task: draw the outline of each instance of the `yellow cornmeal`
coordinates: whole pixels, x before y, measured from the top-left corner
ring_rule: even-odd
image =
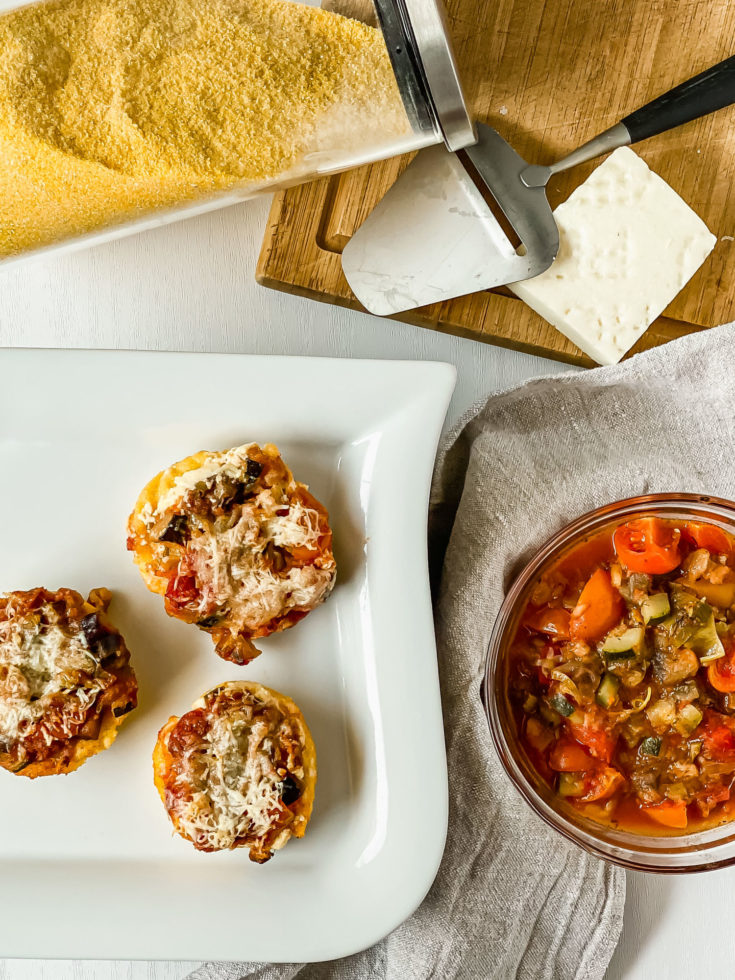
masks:
[[[289,179],[310,172],[308,155],[354,152],[409,132],[382,36],[377,30],[338,15],[285,0],[60,0],[19,9],[0,17],[0,258],[235,186],[246,190],[287,175]]]

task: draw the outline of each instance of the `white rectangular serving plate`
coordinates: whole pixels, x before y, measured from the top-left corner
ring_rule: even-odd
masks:
[[[443,851],[447,822],[446,761],[426,557],[427,501],[436,445],[455,380],[454,367],[440,363],[98,351],[0,350],[0,506],[5,525],[0,553],[0,592],[37,586],[112,589],[111,616],[126,637],[140,686],[139,708],[129,716],[113,746],[70,775],[30,780],[1,771],[0,868],[5,897],[0,925],[0,957],[38,957],[314,961],[349,955],[381,939],[416,908],[432,883]],[[262,656],[243,669],[218,659],[208,635],[166,616],[161,599],[147,592],[126,548],[126,520],[141,487],[161,468],[199,449],[223,449],[250,441],[275,442],[294,471],[330,509],[339,581],[330,599],[293,629],[261,641]],[[314,814],[304,839],[292,841],[265,866],[252,865],[245,850],[203,855],[173,833],[152,782],[151,753],[158,730],[171,714],[181,715],[201,693],[224,680],[253,679],[289,694],[300,705],[315,737],[319,774]]]

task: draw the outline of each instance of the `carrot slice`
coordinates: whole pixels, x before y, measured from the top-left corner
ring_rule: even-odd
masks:
[[[662,825],[673,828],[680,829],[685,829],[687,826],[687,813],[686,806],[683,802],[677,803],[667,800],[659,804],[645,807],[643,811],[649,818]]]
[[[609,573],[603,569],[597,569],[584,586],[578,602],[570,617],[570,637],[588,642],[596,642],[617,624],[621,618],[625,608],[623,599],[619,591],[613,586]]]

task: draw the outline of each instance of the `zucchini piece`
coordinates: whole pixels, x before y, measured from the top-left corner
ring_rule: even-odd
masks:
[[[695,631],[688,641],[689,648],[700,658],[700,662],[705,665],[725,656],[725,650],[716,629],[713,608],[706,602],[700,601],[693,611],[692,617],[696,625]]]
[[[628,629],[624,633],[617,635],[610,635],[604,639],[601,651],[607,660],[634,659],[641,653],[645,632],[643,627],[633,627]]]
[[[662,740],[660,737],[652,736],[644,739],[640,744],[640,752],[645,755],[654,756],[658,756],[661,750]]]
[[[700,696],[700,692],[696,682],[692,677],[676,685],[671,693],[677,702],[685,701],[688,702],[695,702]]]
[[[553,727],[558,727],[561,723],[561,718],[558,712],[552,709],[546,701],[541,701],[539,708],[539,713],[544,720]]]
[[[679,711],[675,727],[679,734],[686,737],[693,733],[703,719],[703,713],[694,704],[689,704],[682,707]]]
[[[558,788],[559,795],[563,797],[578,797],[584,795],[584,782],[582,778],[571,773],[561,773],[559,777]]]
[[[523,711],[528,714],[532,714],[535,710],[538,704],[538,698],[534,695],[529,693],[526,698],[523,704]]]
[[[674,584],[689,590],[709,603],[722,609],[726,609],[735,603],[735,581],[718,584],[714,584],[700,580],[694,581],[678,580]]]
[[[691,616],[699,600],[697,596],[687,588],[685,583],[681,580],[670,583],[670,601],[674,612],[685,613]]]
[[[614,675],[608,672],[603,677],[596,693],[596,700],[597,704],[606,709],[610,708],[616,700],[618,691],[620,684],[620,679]]]
[[[549,703],[552,708],[564,717],[568,717],[574,713],[575,709],[573,705],[562,694],[555,694],[549,699]]]
[[[668,595],[665,593],[657,593],[646,597],[641,604],[641,612],[646,625],[656,625],[666,619],[670,613],[671,609]]]

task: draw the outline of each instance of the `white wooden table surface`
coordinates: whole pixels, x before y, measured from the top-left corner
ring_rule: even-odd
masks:
[[[52,257],[0,274],[0,346],[127,348],[447,360],[458,367],[458,382],[449,417],[450,422],[480,397],[540,374],[564,370],[556,363],[314,303],[257,287],[253,275],[268,204],[261,200],[136,236],[85,252]],[[735,870],[672,880],[629,874],[624,933],[608,974],[608,980],[732,976],[735,972],[735,931],[732,926]],[[0,961],[0,980],[181,980],[194,965],[190,963]]]

